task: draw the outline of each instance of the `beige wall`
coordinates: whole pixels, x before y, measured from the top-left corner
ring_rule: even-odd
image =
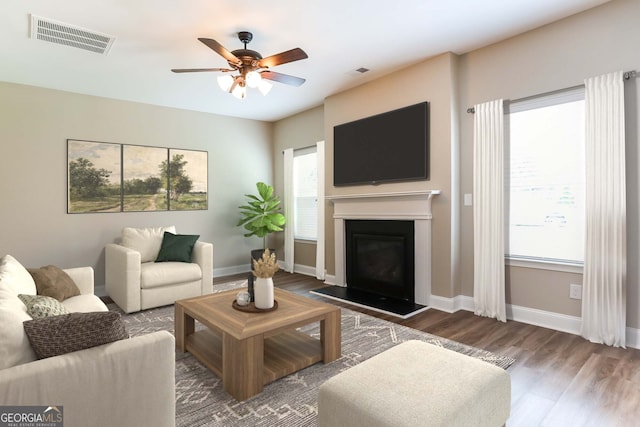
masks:
[[[243,194],[255,191],[255,181],[272,181],[272,124],[268,123],[113,100],[21,85],[0,83],[0,180],[2,184],[0,256],[9,252],[25,265],[35,267],[50,264],[66,267],[89,265],[96,269],[96,285],[104,284],[104,245],[115,240],[124,226],[144,227],[175,224],[179,233],[200,234],[202,240],[214,243],[214,271],[242,265],[248,269],[249,250],[260,243],[258,238],[246,239],[236,224],[239,216],[237,208],[243,201]],[[122,213],[66,214],[66,142],[67,138],[130,144],[202,150],[208,151],[208,182],[209,208],[203,211]]]
[[[345,92],[327,97],[324,108],[324,136],[326,143],[326,195],[352,193],[385,192],[421,189],[438,189],[444,192],[434,199],[432,293],[439,296],[473,295],[473,234],[472,207],[460,206],[463,193],[472,193],[473,116],[466,113],[466,108],[482,102],[500,98],[512,100],[582,84],[584,78],[618,70],[640,70],[640,57],[637,53],[640,45],[640,27],[636,24],[640,12],[640,2],[636,0],[615,0],[597,8],[496,44],[460,56],[445,54]],[[431,181],[421,182],[334,188],[332,184],[333,126],[425,100],[431,103]],[[638,149],[640,80],[626,82],[627,190],[628,212],[628,327],[640,328],[639,254],[638,243],[640,235],[638,221],[640,184],[637,169],[640,162],[640,153]],[[583,281],[579,274],[525,268],[509,267],[506,272],[508,304],[580,317],[580,301],[569,299],[569,284]],[[326,266],[330,274],[335,274],[332,205],[326,202]],[[318,126],[302,121],[292,120],[287,123],[294,128],[282,128],[275,140],[304,130],[296,126]],[[409,82],[413,91],[401,90]]]
[[[455,54],[444,54],[393,74],[327,98],[324,110],[325,115],[324,129],[326,144],[326,195],[397,192],[412,190],[441,190],[441,194],[433,199],[432,244],[433,249],[432,264],[432,293],[444,297],[454,297],[454,269],[452,253],[457,252],[456,231],[457,223],[452,221],[456,207],[452,197],[452,174],[458,174],[451,162],[452,154],[456,152],[451,111],[455,101],[452,76],[456,60]],[[430,104],[430,181],[423,181],[342,187],[333,187],[333,126],[428,100]],[[329,274],[335,274],[333,211],[333,206],[327,201],[326,206],[326,264]]]
[[[274,187],[277,194],[283,195],[284,184],[283,169],[284,171],[283,150],[290,148],[295,149],[309,147],[324,139],[324,110],[323,105],[279,121],[275,123],[273,132],[274,136]],[[309,242],[296,242],[294,248],[294,263],[299,265],[315,267],[316,249],[315,243]],[[283,250],[283,233],[276,233],[272,238],[275,243],[275,247]],[[283,255],[277,257],[283,260]]]
[[[461,121],[461,193],[472,193],[472,145],[473,117],[465,112],[466,108],[475,104],[501,98],[512,100],[582,84],[585,78],[619,70],[640,70],[640,57],[637,50],[640,45],[640,28],[636,20],[640,14],[640,2],[636,0],[616,0],[597,8],[530,32],[467,54],[460,57],[458,77],[460,92],[460,106],[458,111]],[[628,237],[628,326],[638,328],[640,324],[638,281],[638,148],[638,128],[640,123],[637,105],[640,93],[639,82],[635,80],[626,83]],[[569,283],[582,283],[581,275],[512,267],[507,270],[507,302],[516,305],[580,317],[580,302],[569,298]],[[462,294],[473,296],[473,241],[472,208],[463,206],[461,220],[461,268]]]

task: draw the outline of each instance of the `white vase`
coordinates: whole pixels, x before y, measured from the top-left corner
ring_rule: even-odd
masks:
[[[273,307],[274,303],[274,286],[272,278],[256,278],[254,284],[254,303],[256,308],[261,309],[269,309]]]

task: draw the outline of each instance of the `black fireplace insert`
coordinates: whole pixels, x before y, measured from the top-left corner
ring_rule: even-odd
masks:
[[[348,289],[358,290],[382,296],[411,302],[415,302],[414,227],[414,222],[402,220],[346,220],[345,225],[346,285]]]

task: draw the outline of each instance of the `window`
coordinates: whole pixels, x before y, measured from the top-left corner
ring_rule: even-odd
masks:
[[[317,163],[316,146],[294,151],[293,168],[294,219],[294,238],[302,240],[317,240],[317,212],[318,208],[317,185]]]
[[[507,220],[506,256],[510,259],[565,264],[582,264],[584,251],[585,209],[584,196],[585,182],[584,87],[511,103],[508,107],[505,133],[509,159],[506,172]]]

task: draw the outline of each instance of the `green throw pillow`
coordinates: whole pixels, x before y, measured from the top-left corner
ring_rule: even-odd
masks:
[[[38,295],[29,295],[22,294],[17,295],[27,308],[28,314],[34,319],[44,318],[61,315],[69,313],[65,306],[56,299],[48,296]]]
[[[163,240],[156,262],[162,262],[173,261],[190,263],[192,260],[192,250],[200,235],[179,235],[168,232],[164,232]]]

